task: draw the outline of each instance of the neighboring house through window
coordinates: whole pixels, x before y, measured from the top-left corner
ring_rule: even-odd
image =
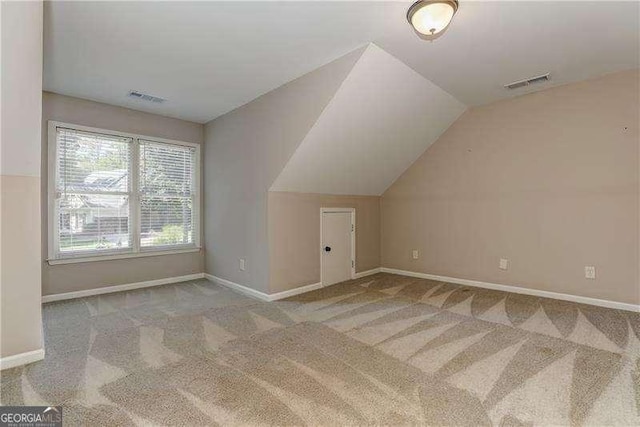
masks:
[[[199,185],[199,146],[195,144],[53,122],[49,122],[49,262],[82,258],[132,256],[147,255],[167,251],[198,249],[199,245],[199,218],[200,210]]]

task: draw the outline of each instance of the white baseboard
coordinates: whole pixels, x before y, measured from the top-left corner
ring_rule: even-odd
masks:
[[[312,291],[322,287],[322,283],[317,283],[304,286],[273,294],[268,294],[228,280],[217,277],[209,274],[205,274],[204,277],[211,281],[239,292],[268,302],[283,299],[292,296]]]
[[[254,297],[264,301],[270,301],[268,294],[264,293],[242,285],[238,284],[234,282],[205,273],[204,277],[209,280],[220,285],[224,286],[237,291],[246,295]]]
[[[35,362],[44,359],[45,353],[44,349],[40,349],[31,351],[1,358],[0,359],[0,370],[3,370],[20,366]]]
[[[42,297],[42,303],[72,299],[110,293],[137,289],[176,283],[204,278],[204,273],[195,273],[195,274],[159,279],[141,282],[119,285],[103,287],[92,289],[58,294],[46,295]]]
[[[371,275],[375,274],[380,273],[382,269],[380,268],[375,268],[373,269],[361,272],[356,273],[353,278],[356,279],[357,279]]]
[[[402,275],[412,277],[421,278],[483,288],[508,292],[542,297],[604,307],[635,312],[640,312],[640,305],[631,304],[587,297],[528,288],[516,286],[505,285],[458,278],[421,273],[382,267],[381,271],[387,273]]]
[[[281,292],[269,295],[270,301],[274,301],[305,293],[318,289],[323,288],[322,283],[315,283],[311,284]]]

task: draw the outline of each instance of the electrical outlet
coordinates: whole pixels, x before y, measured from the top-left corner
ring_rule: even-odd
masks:
[[[595,279],[596,277],[596,273],[595,266],[585,266],[585,278],[588,279]]]
[[[508,270],[509,266],[509,260],[507,259],[501,258],[499,261],[499,269],[504,270]]]
[[[416,249],[415,248],[412,252],[412,257],[414,260],[419,258],[419,251]]]
[[[241,271],[245,271],[245,259],[239,259],[239,270]]]

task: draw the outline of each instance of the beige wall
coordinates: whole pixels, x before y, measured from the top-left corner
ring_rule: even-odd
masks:
[[[204,126],[199,124],[66,96],[44,92],[42,110],[42,192],[43,196],[42,203],[42,259],[46,261],[48,236],[47,223],[47,121],[52,120],[87,126],[202,144],[204,137]],[[53,265],[43,261],[42,294],[48,295],[158,279],[204,272],[204,254],[201,252],[82,263]]]
[[[0,6],[2,63],[0,175],[0,358],[42,350],[40,247],[40,127],[42,100],[43,7],[42,2],[2,2]]]
[[[638,69],[575,84],[563,86],[469,110],[386,191],[382,199],[382,263],[384,267],[512,285],[635,304],[640,303],[639,266],[639,144],[640,90]],[[597,268],[597,280],[586,280],[583,275],[586,264]],[[498,270],[498,261],[502,256],[512,262],[508,271]],[[420,250],[419,260],[411,260],[411,249]]]
[[[320,208],[325,207],[355,208],[356,214],[356,273],[380,267],[380,196],[352,196],[281,192],[269,192],[268,199],[269,250],[270,268],[270,293],[279,292],[306,285],[320,282]]]
[[[272,184],[362,53],[360,49],[268,93],[245,105],[208,123],[205,129],[206,143],[204,168],[206,269],[208,273],[269,294],[269,256],[267,222],[267,193]],[[239,271],[239,262],[241,258],[246,260],[245,271]]]

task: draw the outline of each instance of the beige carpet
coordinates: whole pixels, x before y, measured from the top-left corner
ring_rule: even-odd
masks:
[[[273,303],[262,303],[204,280],[44,305],[46,360],[1,373],[1,396],[2,405],[63,405],[65,425],[521,425],[640,425],[640,314],[398,276],[379,274]]]

